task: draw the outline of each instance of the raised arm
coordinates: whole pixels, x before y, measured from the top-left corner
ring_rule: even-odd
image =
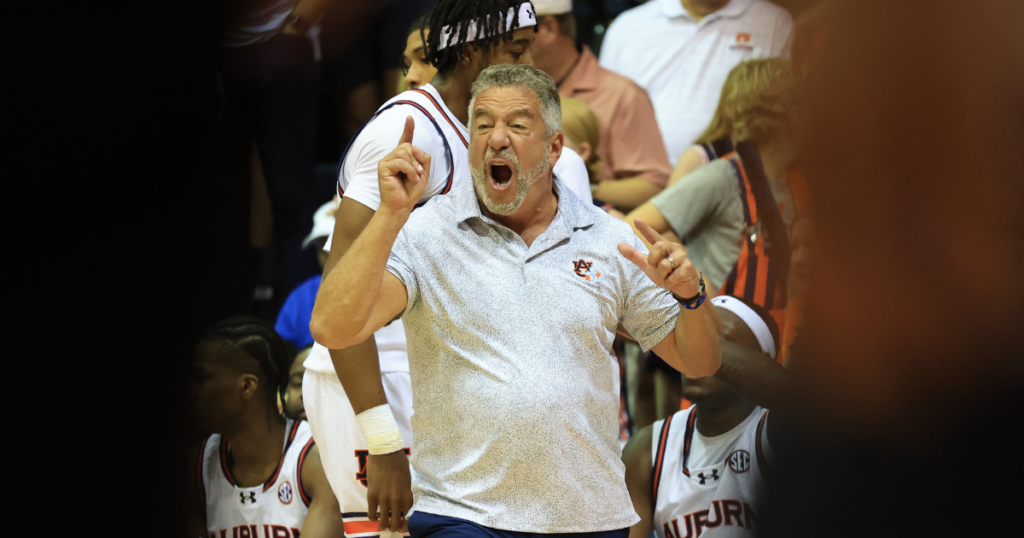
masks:
[[[408,117],[398,148],[376,165],[382,203],[376,211],[348,197],[343,198],[337,215],[330,255],[325,267],[325,276],[318,293],[310,328],[315,339],[329,349],[332,362],[355,413],[359,414],[388,403],[381,380],[378,355],[372,328],[381,326],[404,309],[407,298],[404,285],[383,268],[397,232],[392,233],[389,240],[378,237],[382,228],[393,227],[398,230],[409,216],[394,213],[394,194],[385,187],[396,187],[393,169],[409,169],[393,163],[389,166],[382,165],[398,157],[408,159],[412,149],[411,143],[414,124]],[[411,483],[407,458],[401,449],[393,452],[370,455],[367,462],[367,512],[371,521],[376,521],[381,512],[380,526],[396,531],[405,523],[402,518],[390,518],[389,514],[407,513],[412,506]],[[361,286],[350,281],[359,275],[351,273],[349,261],[364,261],[362,277],[371,279],[377,286],[371,320],[364,320],[353,336],[345,333],[349,315],[342,304],[338,303],[347,292]],[[415,187],[410,195],[416,201],[422,195],[429,169],[429,156],[425,158],[423,185]],[[389,177],[381,177],[381,171],[392,172]],[[418,179],[418,171],[413,170],[412,179]],[[411,181],[407,175],[397,181]]]
[[[362,342],[401,313],[406,308],[407,292],[404,284],[385,270],[386,262],[399,232],[426,188],[429,174],[430,156],[411,144],[413,132],[413,119],[409,117],[397,148],[379,163],[378,168],[381,196],[381,205],[362,231],[334,267],[326,273],[320,286],[311,319],[310,329],[315,340],[330,349],[341,349]]]
[[[787,445],[791,444],[791,437],[788,433],[788,421],[793,415],[806,407],[806,400],[801,386],[794,378],[792,372],[765,354],[727,340],[723,340],[721,366],[715,376],[729,384],[734,391],[749,401],[770,410],[767,433],[770,445],[776,450],[784,450]]]
[[[722,324],[715,308],[707,301],[694,310],[680,307],[674,330],[652,348],[663,359],[684,374],[697,377],[714,375],[721,363]],[[635,223],[637,228],[653,246],[647,256],[628,243],[623,242],[618,245],[620,253],[642,269],[649,278],[660,287],[671,292],[678,298],[694,298],[701,292],[700,275],[689,260],[685,249],[681,244],[668,242],[654,230],[638,219]]]

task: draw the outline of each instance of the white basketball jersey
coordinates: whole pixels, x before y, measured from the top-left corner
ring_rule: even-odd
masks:
[[[198,471],[202,480],[200,490],[201,498],[205,504],[207,527],[210,538],[298,538],[311,500],[302,487],[301,470],[305,459],[314,444],[308,423],[288,420],[282,456],[277,467],[265,483],[251,487],[239,487],[232,476],[228,463],[230,449],[219,434],[211,435],[202,445]]]
[[[432,155],[432,165],[428,185],[417,207],[424,204],[433,196],[446,194],[463,181],[469,180],[468,157],[469,130],[451,113],[435,89],[428,83],[419,89],[406,91],[386,102],[352,137],[357,146],[368,143],[358,139],[361,133],[385,111],[400,110],[401,114],[381,119],[404,122],[405,115],[412,115],[416,122],[416,136],[429,136],[442,142],[434,146],[444,147],[444,155]],[[400,319],[374,333],[382,373],[398,371],[409,372],[404,325]],[[303,364],[307,369],[327,373],[334,373],[333,365],[326,353],[311,354]],[[348,172],[354,169],[351,163],[345,162],[350,156],[351,144],[343,156],[339,168],[338,192],[343,198],[352,180]],[[379,203],[379,187],[375,177],[362,179],[368,183],[359,188],[377,190],[373,193],[356,200],[376,210]],[[397,140],[388,139],[386,143],[391,147],[397,145]],[[329,251],[330,239],[324,249]],[[372,136],[372,130],[363,136]]]
[[[654,424],[652,484],[655,502],[654,527],[659,538],[732,537],[756,538],[758,507],[764,483],[764,473],[768,472],[767,445],[764,430],[768,411],[758,407],[751,415],[756,415],[733,442],[722,461],[703,468],[688,468],[687,464],[695,431],[695,405]]]

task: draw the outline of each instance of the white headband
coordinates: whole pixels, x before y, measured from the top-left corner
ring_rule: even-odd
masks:
[[[537,21],[532,4],[525,2],[519,6],[518,15],[518,28],[523,28],[535,26]],[[482,28],[478,29],[478,24],[479,18],[468,22],[468,29],[466,39],[463,44],[479,39],[490,37],[490,35],[476,35],[484,29]],[[442,29],[439,41],[438,50],[442,50],[449,45],[449,41],[453,33],[450,25],[446,25]],[[499,34],[507,33],[512,30],[512,22],[515,8],[510,8],[504,18],[505,28],[497,33]],[[455,27],[454,33],[457,37],[463,23],[459,22]],[[487,15],[486,20],[489,22],[491,15]],[[500,17],[500,12],[493,16]]]
[[[735,314],[748,326],[755,336],[763,352],[768,353],[774,360],[776,357],[776,352],[774,340],[770,330],[765,321],[752,309],[741,301],[733,297],[725,296],[719,296],[712,299],[712,304],[716,306],[721,307]]]

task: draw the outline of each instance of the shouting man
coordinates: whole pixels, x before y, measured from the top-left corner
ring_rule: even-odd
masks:
[[[531,3],[521,0],[439,0],[425,28],[427,61],[438,70],[433,80],[388,101],[354,136],[339,165],[338,192],[341,199],[334,230],[325,247],[330,251],[324,270],[328,276],[379,208],[382,200],[377,175],[378,162],[392,152],[409,116],[416,125],[413,143],[434,157],[427,184],[419,192],[416,203],[422,204],[432,197],[446,195],[469,178],[467,153],[469,134],[466,124],[472,82],[486,66],[505,63],[530,63],[536,19]],[[315,344],[305,364],[306,372],[303,383],[304,404],[312,433],[323,454],[324,468],[343,510],[346,535],[390,537],[404,525],[403,518],[377,520],[377,513],[400,515],[412,506],[407,452],[413,441],[410,419],[413,409],[405,331],[400,320],[345,349]],[[556,168],[570,188],[589,198],[589,177],[581,157],[566,150]],[[328,296],[318,296],[317,302],[343,319],[349,314]],[[400,435],[382,438],[374,437],[381,427],[390,432],[389,424],[397,424]],[[380,371],[375,380],[358,380],[358,374],[371,370]]]
[[[416,500],[409,528],[413,536],[509,536],[521,533],[562,533],[625,537],[639,518],[631,508],[618,441],[619,378],[611,344],[620,329],[689,376],[708,376],[718,371],[722,326],[714,308],[704,307],[704,284],[680,245],[666,242],[641,223],[653,246],[649,255],[628,226],[575,196],[552,169],[564,149],[559,98],[553,79],[530,65],[495,65],[484,70],[473,84],[469,109],[469,167],[471,179],[413,212],[430,180],[432,156],[413,145],[414,121],[409,117],[398,147],[378,164],[381,205],[333,271],[325,276],[310,325],[315,339],[330,348],[345,348],[362,342],[394,319],[402,317],[408,337],[410,370],[415,400],[412,489]],[[377,382],[377,370],[351,371],[353,384]],[[396,430],[373,432],[375,440],[397,435]]]

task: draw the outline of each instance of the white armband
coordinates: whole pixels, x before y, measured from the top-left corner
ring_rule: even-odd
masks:
[[[388,454],[404,449],[404,442],[399,429],[388,404],[382,404],[358,414],[356,418],[368,444],[369,454],[376,455]]]

